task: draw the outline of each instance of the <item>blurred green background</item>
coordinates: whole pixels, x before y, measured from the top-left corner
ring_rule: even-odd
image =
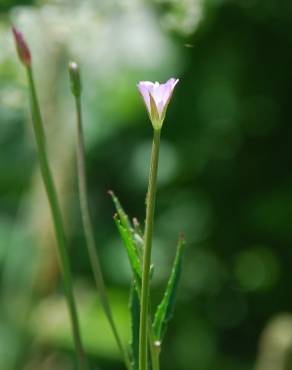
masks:
[[[84,92],[84,111],[91,210],[94,217],[96,236],[115,317],[126,342],[129,336],[127,297],[130,281],[130,269],[112,219],[114,210],[106,190],[114,190],[131,216],[144,220],[144,205],[151,140],[151,127],[136,87],[138,80],[164,81],[170,77],[180,77],[163,130],[154,247],[155,274],[152,286],[155,304],[159,302],[169,272],[178,233],[184,231],[188,244],[187,254],[176,311],[162,353],[162,370],[291,370],[292,332],[291,313],[292,209],[292,125],[291,83],[292,79],[292,3],[288,0],[73,0],[66,1],[0,0],[0,295],[0,370],[74,370],[74,357],[67,314],[57,264],[50,216],[39,173],[29,118],[27,85],[24,70],[17,59],[10,30],[11,21],[24,32],[32,51],[36,78],[46,124],[50,155],[62,202],[70,241],[70,253],[85,345],[93,369],[123,369],[115,343],[98,302],[83,237],[78,202],[75,165],[75,133],[74,106],[69,91],[67,64],[72,58],[81,63]]]

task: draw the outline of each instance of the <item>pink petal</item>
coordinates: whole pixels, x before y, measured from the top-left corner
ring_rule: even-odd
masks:
[[[169,100],[172,94],[175,87],[179,80],[177,79],[171,78],[164,84],[165,88],[165,93],[163,97],[163,101],[165,105]]]
[[[141,81],[137,84],[139,91],[142,96],[146,106],[151,119],[151,115],[150,94],[151,94],[155,103],[156,107],[159,117],[159,119],[164,120],[165,112],[171,98],[174,89],[179,80],[174,78],[170,78],[166,83],[162,84],[155,82],[155,83],[148,81]]]
[[[149,93],[152,93],[153,89],[153,83],[148,81],[140,81],[137,86],[139,91],[142,96],[146,106],[149,113],[150,115],[151,110]]]

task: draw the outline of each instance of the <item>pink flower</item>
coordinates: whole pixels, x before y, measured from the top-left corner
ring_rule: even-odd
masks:
[[[27,44],[21,32],[20,32],[14,27],[12,27],[12,29],[15,41],[18,54],[21,61],[25,66],[30,67],[31,65],[31,55]]]
[[[175,87],[179,80],[174,78],[170,78],[167,82],[163,84],[159,84],[158,82],[140,81],[137,86],[146,106],[152,124],[155,129],[161,129],[166,113],[167,107],[169,103]]]

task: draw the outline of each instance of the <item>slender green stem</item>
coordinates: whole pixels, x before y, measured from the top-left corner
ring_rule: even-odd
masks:
[[[140,322],[139,345],[139,370],[147,370],[147,347],[148,325],[147,325],[149,310],[149,293],[151,253],[152,245],[153,223],[155,206],[155,202],[157,182],[157,177],[159,156],[160,136],[160,130],[154,129],[150,168],[149,180],[146,203],[146,216],[144,240],[143,270],[142,275],[141,303]]]
[[[160,351],[160,343],[158,343],[154,341],[152,341],[152,370],[160,370],[160,363],[159,359]]]
[[[147,322],[148,328],[148,340],[150,352],[151,368],[153,370],[159,370],[159,353],[157,350],[157,346],[155,342],[154,332],[153,329],[151,315],[151,305],[150,298],[149,296],[148,307],[148,312],[149,310],[148,317],[148,324]],[[137,292],[140,303],[141,301],[141,288],[140,290],[138,285],[137,288]]]
[[[148,338],[150,350],[151,368],[153,370],[159,370],[159,354],[157,350],[157,346],[155,342],[154,334],[152,326],[152,322],[151,317],[149,312],[148,323]]]
[[[86,370],[87,367],[82,344],[76,305],[73,292],[73,287],[66,240],[61,212],[57,196],[56,190],[48,160],[43,124],[41,115],[31,67],[27,66],[27,73],[31,97],[31,104],[32,120],[41,172],[48,199],[51,210],[54,225],[58,248],[58,254],[63,281],[71,322],[75,347],[76,349],[80,370]]]
[[[131,364],[127,350],[124,348],[115,323],[112,312],[107,295],[104,280],[100,263],[96,248],[96,244],[89,210],[88,197],[86,173],[85,154],[84,138],[82,122],[81,98],[79,93],[78,95],[74,95],[76,104],[77,122],[77,151],[78,175],[79,193],[81,212],[86,241],[96,285],[99,292],[101,303],[111,328],[120,351],[124,359],[125,364],[128,370],[131,370]]]

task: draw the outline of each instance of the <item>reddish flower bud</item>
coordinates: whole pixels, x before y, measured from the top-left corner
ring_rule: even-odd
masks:
[[[14,27],[12,27],[12,29],[16,45],[16,47],[19,57],[21,61],[25,66],[30,67],[31,65],[31,55],[27,44],[21,32],[20,32]]]

